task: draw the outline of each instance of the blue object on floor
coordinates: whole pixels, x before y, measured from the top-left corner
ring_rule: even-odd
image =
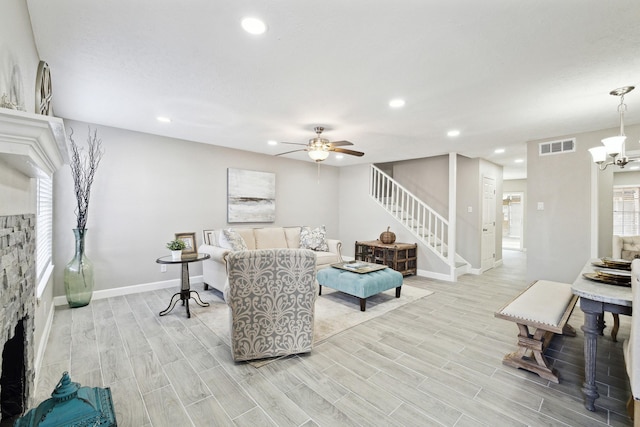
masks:
[[[320,287],[325,286],[345,293],[360,298],[360,303],[361,311],[365,311],[366,303],[366,298],[390,289],[396,288],[396,297],[400,297],[400,291],[403,281],[403,275],[399,272],[389,268],[362,274],[348,271],[342,269],[331,267],[320,269],[317,273],[317,279]]]
[[[36,408],[32,409],[24,416],[15,421],[14,427],[29,427],[33,426],[46,427],[88,426],[113,427],[117,426],[110,389],[102,388],[81,387],[78,383],[71,382],[68,372],[64,372],[61,379],[52,393],[52,398],[45,400]]]

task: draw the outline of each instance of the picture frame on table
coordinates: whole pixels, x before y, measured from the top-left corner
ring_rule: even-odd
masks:
[[[184,232],[182,233],[175,233],[175,239],[183,241],[185,243],[185,247],[182,251],[183,256],[197,256],[196,233],[194,232]]]

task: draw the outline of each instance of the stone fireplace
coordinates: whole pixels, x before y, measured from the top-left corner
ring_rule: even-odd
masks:
[[[0,367],[0,408],[2,412],[2,421],[6,422],[21,414],[25,410],[35,382],[34,312],[35,308],[35,216],[31,214],[0,216],[0,349],[2,349],[2,363]]]
[[[47,332],[45,307],[52,307],[52,291],[45,297],[36,295],[38,286],[35,268],[36,254],[36,218],[37,196],[35,179],[50,177],[67,161],[66,136],[63,121],[59,118],[0,108],[0,347],[1,353],[0,376],[0,426],[12,425],[11,420],[15,415],[20,416],[33,403],[39,358],[43,351]],[[48,279],[43,285],[44,290],[49,284]]]

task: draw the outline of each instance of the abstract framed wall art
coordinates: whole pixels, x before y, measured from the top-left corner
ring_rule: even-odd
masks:
[[[229,168],[228,169],[228,204],[228,215],[227,219],[228,223],[275,222],[275,173]]]

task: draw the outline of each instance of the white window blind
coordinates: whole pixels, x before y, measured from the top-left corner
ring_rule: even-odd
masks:
[[[37,205],[36,228],[36,272],[38,283],[42,280],[44,274],[49,266],[52,262],[52,253],[53,203],[52,182],[52,178],[39,178],[37,181]]]
[[[613,194],[613,231],[614,235],[627,236],[636,235],[640,235],[640,187],[614,187]]]

